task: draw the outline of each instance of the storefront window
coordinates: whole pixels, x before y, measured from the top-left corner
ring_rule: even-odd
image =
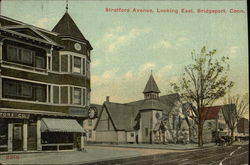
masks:
[[[6,119],[0,119],[0,152],[3,151],[7,151],[8,134],[8,123]]]

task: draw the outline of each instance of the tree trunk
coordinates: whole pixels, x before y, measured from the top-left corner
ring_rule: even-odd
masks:
[[[231,135],[230,144],[232,145],[234,141],[234,128],[231,128]]]
[[[203,146],[203,125],[199,123],[198,126],[198,146],[201,147]]]

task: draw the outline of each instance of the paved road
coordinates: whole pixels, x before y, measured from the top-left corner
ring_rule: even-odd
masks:
[[[178,165],[200,165],[204,164],[215,165],[235,165],[248,164],[248,145],[243,145],[245,146],[219,146],[208,148],[201,149],[193,151],[188,151],[180,153],[173,153],[161,154],[146,156],[141,156],[132,158],[124,159],[119,159],[107,161],[87,163],[83,164],[86,165]],[[81,164],[80,162],[79,165]]]

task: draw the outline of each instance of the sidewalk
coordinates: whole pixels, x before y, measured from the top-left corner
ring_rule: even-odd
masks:
[[[137,148],[150,149],[154,149],[171,150],[187,150],[200,149],[197,144],[192,143],[190,144],[88,144],[88,146],[97,146],[110,147],[114,147],[131,148]],[[217,146],[214,144],[216,143],[207,143],[209,144],[204,144],[202,148],[207,147]]]
[[[68,151],[44,153],[32,153],[12,154],[0,155],[0,163],[7,164],[74,164],[90,162],[98,160],[108,160],[117,158],[125,158],[139,156],[141,155],[140,152],[124,150],[114,150],[97,148],[87,147],[86,151]]]
[[[198,149],[197,144],[185,144],[187,145],[179,144],[165,144],[167,145],[159,144],[122,144],[118,145],[98,144],[90,145],[86,146],[86,151],[72,151],[50,152],[30,153],[8,154],[0,155],[0,163],[13,164],[75,164],[107,160],[125,158],[130,158],[138,156],[150,155],[168,153],[180,152],[184,152],[188,150]],[[216,145],[212,143],[210,144],[205,144],[204,147],[211,147]]]

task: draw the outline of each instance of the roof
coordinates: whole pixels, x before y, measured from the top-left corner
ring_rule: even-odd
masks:
[[[73,37],[77,39],[84,40],[86,41],[85,37],[83,35],[71,17],[68,12],[65,12],[65,14],[63,16],[55,26],[52,30],[54,32],[56,32],[60,34],[61,35],[65,36],[69,36]]]
[[[168,106],[169,109],[171,109],[175,107],[176,106],[176,102],[180,101],[180,97],[178,93],[171,93],[173,94],[164,95],[159,97],[159,100],[163,103]]]
[[[153,92],[156,93],[160,93],[160,91],[154,79],[152,74],[151,74],[149,79],[147,83],[143,92],[144,93],[149,93]]]
[[[133,130],[133,128],[135,125],[136,124],[135,117],[137,115],[138,111],[135,106],[128,105],[116,103],[109,102],[105,102],[104,105],[106,106],[108,113],[110,116],[114,124],[116,129],[119,130]]]
[[[213,106],[209,107],[205,107],[203,111],[204,116],[205,120],[208,120],[217,119],[220,109],[221,111],[222,106]]]
[[[159,101],[154,101],[157,102],[161,102],[158,104],[162,104],[154,108],[157,109],[162,109],[166,112],[170,112],[176,105],[175,102],[178,101],[179,101],[179,94],[177,93],[173,93],[175,94],[171,94],[160,96],[158,100]],[[140,100],[132,102],[127,103],[125,104],[130,105],[137,106],[138,108],[142,106],[145,101],[145,99],[141,99],[143,100]],[[151,101],[148,101],[150,102],[146,104],[149,104],[149,106]],[[146,106],[143,107],[146,108]],[[151,108],[153,107],[152,105]],[[148,100],[150,100],[149,98]]]
[[[167,106],[157,99],[147,99],[145,100],[144,100],[138,108],[140,109],[138,110],[163,110],[167,108]]]

